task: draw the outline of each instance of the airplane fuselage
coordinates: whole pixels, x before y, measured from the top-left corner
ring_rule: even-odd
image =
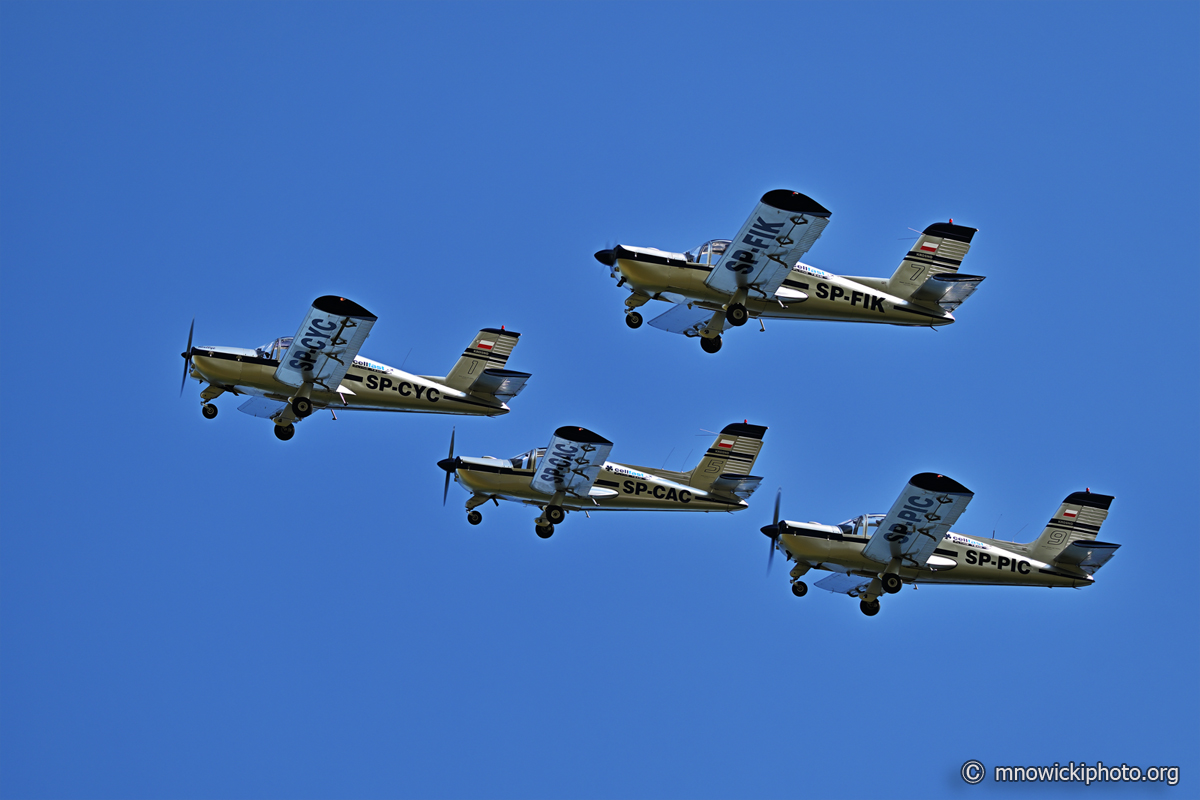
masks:
[[[561,505],[567,509],[593,511],[607,510],[676,511],[737,511],[749,506],[743,501],[726,498],[688,486],[685,482],[688,475],[680,473],[677,480],[654,474],[643,468],[605,461],[588,497],[566,496]],[[526,504],[541,506],[548,502],[549,496],[532,488],[531,483],[535,473],[534,464],[516,466],[507,461],[485,458],[459,458],[457,463],[456,475],[460,483],[475,495],[496,497]]]
[[[751,291],[744,304],[752,317],[864,322],[912,326],[937,326],[955,322],[953,315],[936,306],[914,303],[886,292],[887,279],[837,276],[802,264],[794,267],[782,286],[780,295],[766,298]],[[689,262],[679,253],[677,258],[638,254],[638,258],[618,258],[614,268],[637,293],[650,298],[677,302],[682,299],[715,312],[730,301],[731,295],[704,284],[713,266]]]
[[[924,567],[901,566],[898,573],[904,581],[920,584],[931,583],[993,585],[1020,585],[1046,587],[1081,587],[1093,584],[1091,577],[1083,573],[1073,574],[1053,565],[1031,558],[1020,544],[965,536],[951,532],[945,536]],[[780,535],[780,543],[795,561],[819,569],[871,577],[879,574],[887,566],[862,555],[870,537],[836,532],[834,527],[788,522],[788,532]]]
[[[308,396],[316,407],[328,406],[336,409],[494,416],[509,413],[508,405],[461,392],[427,377],[413,375],[358,356],[341,383],[341,391],[327,391],[314,387]],[[192,377],[224,389],[285,402],[298,393],[297,388],[281,382],[274,376],[279,360],[257,356],[254,351],[237,348],[194,348]]]

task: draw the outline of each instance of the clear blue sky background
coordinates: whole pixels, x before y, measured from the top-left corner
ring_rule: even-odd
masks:
[[[961,783],[959,766],[1079,761],[1183,766],[1183,785],[1153,796],[1195,796],[1200,747],[1197,349],[1200,9],[1196,4],[80,4],[0,5],[0,251],[4,316],[0,592],[0,795],[11,798],[246,797],[481,798],[975,797],[1006,791]],[[947,330],[782,322],[732,333],[716,358],[679,336],[624,327],[620,291],[591,253],[616,241],[680,250],[735,231],[764,190],[802,190],[834,211],[830,227],[805,260],[832,272],[889,276],[919,228],[948,218],[980,229],[964,270],[989,277]],[[1101,538],[1124,545],[1087,591],[933,587],[889,597],[871,620],[848,598],[815,591],[795,600],[780,564],[764,578],[772,494],[782,486],[787,517],[831,522],[887,509],[911,474],[946,472],[978,493],[957,531],[1030,540],[1067,493],[1085,488],[1117,496]],[[524,335],[510,365],[535,374],[510,416],[494,419],[318,413],[286,444],[224,397],[217,421],[201,418],[194,381],[179,400],[180,354],[194,315],[197,343],[251,346],[294,332],[313,298],[331,292],[352,298],[380,316],[363,354],[417,372],[444,374],[478,327],[506,325]],[[615,441],[614,460],[682,468],[723,424],[744,419],[771,427],[755,472],[767,478],[750,510],[734,515],[573,515],[549,542],[535,538],[528,508],[487,508],[483,526],[467,526],[457,486],[443,509],[438,461],[456,424],[460,453],[506,456],[546,442],[556,425],[584,424]],[[1022,787],[1023,798],[1063,789]]]

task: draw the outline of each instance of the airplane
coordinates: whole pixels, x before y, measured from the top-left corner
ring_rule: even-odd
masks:
[[[625,300],[627,325],[635,330],[644,323],[638,308],[653,299],[673,303],[673,308],[649,321],[652,327],[698,339],[707,354],[720,351],[725,326],[740,327],[753,318],[761,319],[808,319],[938,327],[955,322],[953,313],[975,290],[984,277],[957,273],[977,229],[949,223],[935,223],[926,228],[890,278],[852,277],[831,274],[798,261],[820,237],[832,213],[808,196],[787,190],[767,191],[733,240],[712,239],[685,253],[620,245],[596,252],[593,257],[610,268],[610,277],[618,278],[618,287],[628,284],[631,295]]]
[[[207,385],[200,394],[203,417],[213,420],[219,411],[212,401],[223,393],[252,396],[237,409],[253,416],[273,420],[275,437],[287,442],[295,435],[295,424],[320,408],[328,408],[335,421],[337,409],[495,416],[510,412],[507,403],[520,393],[531,374],[504,369],[521,334],[494,328],[482,328],[446,376],[414,375],[357,355],[378,317],[353,301],[334,296],[317,297],[294,336],[281,337],[254,349],[231,347],[193,347],[194,319],[189,332],[181,394],[189,376]]]
[[[437,463],[445,472],[444,505],[452,477],[472,494],[466,503],[467,521],[474,526],[483,521],[479,506],[502,499],[542,508],[534,529],[540,538],[549,538],[568,511],[640,510],[645,511],[737,511],[748,507],[747,500],[763,480],[749,474],[760,449],[766,427],[745,423],[726,425],[694,469],[686,473],[607,461],[613,443],[588,429],[572,426],[558,427],[546,448],[536,448],[509,459],[455,457],[452,431],[449,456]]]
[[[974,495],[954,479],[931,472],[914,475],[887,514],[865,514],[836,525],[779,520],[780,494],[776,498],[774,522],[760,529],[770,540],[768,571],[777,548],[797,564],[790,572],[793,594],[802,598],[809,588],[800,578],[814,568],[834,573],[813,584],[821,589],[860,598],[860,611],[869,617],[879,613],[881,595],[898,593],[904,584],[966,584],[1080,588],[1094,583],[1093,574],[1111,558],[1120,545],[1095,540],[1114,497],[1085,491],[1068,494],[1037,540],[1024,544],[949,532]]]

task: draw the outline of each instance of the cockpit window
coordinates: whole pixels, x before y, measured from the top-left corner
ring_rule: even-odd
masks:
[[[837,527],[842,531],[843,535],[850,536],[870,536],[878,527],[886,515],[878,514],[868,514],[851,519],[838,524]]]
[[[289,336],[287,337],[281,337],[269,343],[256,348],[259,357],[279,360],[291,344],[294,337]]]
[[[535,468],[538,460],[545,452],[545,448],[536,448],[514,457],[510,460],[514,469],[531,470]]]
[[[715,264],[720,258],[730,243],[730,240],[718,240],[708,241],[691,250],[687,251],[686,256],[689,261],[703,265]]]

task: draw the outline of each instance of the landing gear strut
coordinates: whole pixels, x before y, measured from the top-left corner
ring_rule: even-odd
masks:
[[[202,405],[202,415],[207,419],[214,419],[218,414],[218,408],[214,405],[205,403],[207,404]]]
[[[643,323],[643,317],[639,312],[631,311],[626,314],[625,321],[628,327],[632,329],[638,329]]]
[[[276,437],[282,441],[287,441],[294,437],[295,431],[294,425],[290,423],[284,426],[276,425],[274,431]]]
[[[473,509],[467,513],[467,521],[472,525],[479,525],[482,521],[482,514],[478,511]]]
[[[700,344],[703,351],[712,354],[717,352],[722,348],[722,343],[720,335],[712,337],[701,337]]]

